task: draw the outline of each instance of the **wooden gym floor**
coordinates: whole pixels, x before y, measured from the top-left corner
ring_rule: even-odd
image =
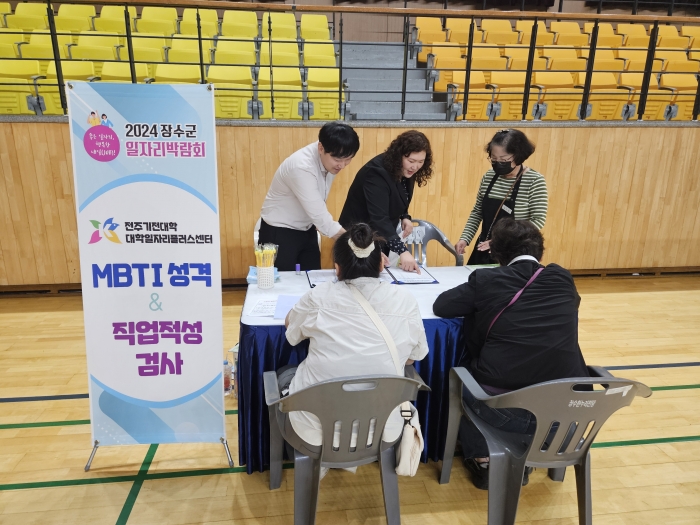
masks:
[[[287,469],[281,489],[270,493],[267,473],[248,476],[239,466],[228,470],[221,445],[162,445],[100,448],[89,473],[82,471],[91,449],[81,297],[71,296],[0,298],[0,524],[222,524],[227,523],[279,525],[293,523],[293,474]],[[582,299],[580,315],[580,341],[587,363],[619,368],[612,373],[642,381],[655,389],[651,399],[636,399],[631,406],[612,417],[599,436],[593,450],[593,501],[594,523],[615,525],[700,524],[700,317],[700,277],[682,276],[673,278],[576,280]],[[399,480],[403,523],[458,523],[464,525],[486,523],[487,494],[472,487],[459,460],[455,462],[450,485],[438,485],[438,463],[422,464],[416,477]],[[377,464],[361,467],[356,475],[333,470],[321,484],[318,524],[385,524]],[[537,470],[522,493],[517,523],[545,525],[578,524],[574,477],[570,471],[563,485],[549,481],[544,470]],[[225,348],[237,343],[239,319],[244,291],[224,292]],[[234,459],[238,462],[236,400],[227,399],[227,430]],[[27,401],[16,399],[37,396],[69,396],[73,398]]]

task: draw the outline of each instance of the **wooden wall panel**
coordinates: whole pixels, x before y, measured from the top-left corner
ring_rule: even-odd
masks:
[[[538,148],[527,164],[545,174],[550,194],[549,213],[545,229],[546,259],[572,269],[596,269],[700,266],[700,179],[694,175],[700,171],[700,128],[660,127],[655,128],[621,127],[529,128],[525,131]],[[79,266],[68,125],[55,123],[0,123],[0,285],[79,283]],[[253,261],[253,231],[263,200],[278,164],[288,155],[316,139],[318,129],[305,127],[217,127],[217,134],[223,278],[243,278]],[[414,217],[425,218],[438,225],[453,241],[457,240],[473,206],[480,179],[488,166],[483,147],[497,128],[448,127],[423,129],[434,148],[435,174],[426,186],[417,189],[411,211]],[[383,151],[402,128],[357,128],[362,146],[356,158],[336,179],[327,203],[332,214],[338,217],[355,173],[366,162]],[[454,259],[433,242],[428,252],[430,264],[451,265]],[[323,266],[331,267],[331,241],[322,239]]]

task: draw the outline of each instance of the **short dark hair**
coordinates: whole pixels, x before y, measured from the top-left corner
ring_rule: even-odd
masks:
[[[402,177],[403,158],[408,156],[412,153],[426,151],[426,157],[423,166],[413,175],[416,184],[420,187],[426,184],[432,175],[432,152],[429,140],[421,131],[411,130],[400,134],[394,139],[384,153],[384,165],[391,175],[396,181],[400,181]]]
[[[93,111],[92,110],[91,115],[94,115],[96,113]]]
[[[381,271],[382,250],[380,244],[384,239],[377,235],[367,223],[357,223],[352,226],[336,240],[333,249],[333,260],[339,267],[339,273],[338,277],[340,281],[362,277],[378,278]],[[347,240],[351,240],[357,248],[366,248],[374,243],[374,249],[367,258],[358,258],[354,253]]]
[[[532,143],[523,132],[513,129],[504,129],[498,131],[487,145],[485,149],[488,155],[491,155],[492,146],[496,145],[504,147],[507,153],[513,155],[515,164],[519,165],[525,162],[535,151],[535,144]]]
[[[107,115],[105,114],[100,115],[104,118],[107,118]]]
[[[502,266],[509,264],[514,258],[523,255],[529,255],[534,257],[540,262],[544,251],[544,239],[538,228],[531,222],[527,220],[515,220],[507,218],[497,221],[492,230],[492,237],[490,245],[491,256]]]
[[[354,157],[360,147],[360,143],[358,135],[352,127],[342,122],[329,122],[323,126],[319,132],[319,140],[325,152],[337,158],[345,158]]]

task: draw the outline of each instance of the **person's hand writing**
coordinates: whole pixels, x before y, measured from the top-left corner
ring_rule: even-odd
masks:
[[[390,261],[389,257],[382,252],[382,256],[383,266],[386,267],[390,267],[391,264]]]
[[[402,270],[410,272],[415,272],[419,275],[421,273],[418,264],[410,252],[406,251],[401,254],[399,258],[400,262],[400,266]]]
[[[490,240],[489,240],[479,243],[477,247],[478,251],[490,251]]]
[[[405,238],[409,235],[410,235],[413,229],[413,224],[411,220],[406,218],[404,219],[403,219],[401,223],[403,232],[402,237]]]
[[[462,255],[464,252],[467,245],[466,241],[462,239],[460,239],[455,245],[455,249],[458,255]]]

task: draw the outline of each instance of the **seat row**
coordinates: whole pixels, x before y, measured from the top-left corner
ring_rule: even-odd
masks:
[[[472,71],[470,75],[466,116],[467,120],[521,120],[526,78],[526,72],[498,71],[489,72],[489,81],[483,71]],[[571,73],[563,71],[538,71],[533,73],[526,119],[531,120],[576,120],[580,118],[585,72]],[[621,73],[617,79],[613,73],[593,72],[586,116],[592,120],[637,120],[644,73]],[[696,75],[684,73],[677,74],[663,73],[658,81],[655,75],[651,75],[643,120],[691,120],[698,84]],[[448,103],[454,119],[462,120],[466,72],[454,72],[453,82],[448,86]]]
[[[296,120],[304,119],[335,120],[342,116],[339,105],[340,83],[337,70],[320,68],[310,68],[302,74],[299,68],[262,67],[255,71],[249,67],[212,65],[205,69],[205,82],[214,84],[216,113],[217,118],[249,119],[254,118]],[[0,60],[0,114],[32,114],[63,115],[58,85],[55,62],[49,63],[45,76],[41,74],[39,62],[35,60]],[[95,66],[91,61],[62,61],[63,80],[87,81],[132,82],[130,64],[125,62],[105,62],[102,67],[101,76],[97,74]],[[154,76],[150,73],[147,64],[137,63],[135,67],[137,81],[145,83],[201,83],[201,68],[197,65],[157,64],[153,65]],[[271,107],[274,98],[274,115]]]
[[[412,40],[417,43],[442,42],[450,42],[465,43],[469,41],[471,20],[467,18],[460,19],[446,18],[444,29],[440,18],[417,17]],[[509,20],[482,19],[480,28],[475,30],[473,42],[502,45],[517,44],[529,44],[534,26],[534,20],[517,20],[514,29]],[[577,21],[552,21],[548,29],[545,22],[539,21],[537,27],[536,45],[547,45],[588,46],[595,25],[592,21],[584,23],[582,29]],[[647,28],[644,24],[619,23],[614,29],[612,23],[599,23],[597,45],[613,47],[648,47],[652,27]],[[700,49],[700,26],[682,25],[680,33],[675,25],[659,25],[657,45],[661,47],[688,49],[693,48]]]
[[[278,39],[298,39],[326,40],[330,38],[330,29],[327,17],[323,15],[303,14],[299,24],[293,13],[271,13],[263,15],[260,21],[255,11],[225,11],[221,21],[215,9],[184,8],[181,19],[175,7],[143,7],[139,17],[134,6],[128,8],[131,30],[168,36],[175,34],[197,35],[201,31],[202,36],[210,38],[216,35],[251,38],[271,35]],[[122,34],[126,32],[125,12],[122,6],[103,6],[98,17],[94,5],[61,4],[54,19],[57,31],[79,33],[85,31],[116,32]],[[48,30],[48,16],[46,3],[18,3],[13,13],[9,3],[0,3],[0,27],[31,31],[37,29]],[[200,18],[199,29],[197,23],[197,13]]]
[[[487,44],[475,44],[472,49],[471,69],[484,71],[488,83],[490,71],[501,70],[524,71],[528,68],[529,46],[516,44],[500,47]],[[455,71],[465,71],[467,64],[466,49],[461,44],[433,43],[428,50],[427,61],[429,87],[432,82],[435,92],[446,92]],[[644,72],[648,51],[643,49],[601,47],[596,49],[593,66],[593,71],[614,73],[617,79],[622,72]],[[539,46],[533,59],[533,71],[586,71],[588,63],[588,49],[578,51],[571,47]],[[675,72],[696,73],[700,72],[700,50],[687,52],[683,50],[658,48],[655,53],[652,70],[657,73],[666,72]]]

